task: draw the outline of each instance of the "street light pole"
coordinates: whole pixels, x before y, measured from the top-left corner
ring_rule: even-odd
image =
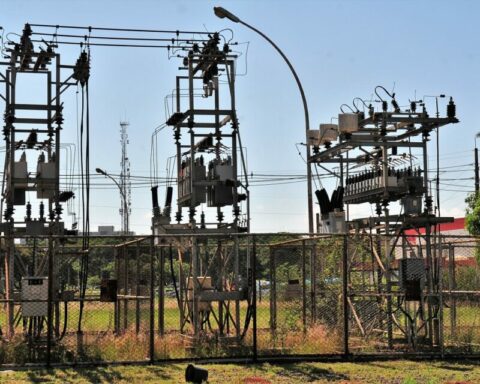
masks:
[[[271,44],[286,62],[294,77],[300,92],[303,104],[304,111],[306,140],[307,182],[308,217],[309,233],[312,233],[314,228],[313,221],[313,214],[312,183],[312,176],[311,165],[309,161],[311,153],[308,144],[308,132],[310,128],[309,121],[309,115],[307,103],[303,87],[295,70],[286,56],[276,44],[266,35],[254,27],[246,23],[232,13],[221,7],[214,7],[214,12],[217,17],[222,18],[227,18],[233,22],[241,24],[252,30],[261,36]]]
[[[122,198],[123,204],[123,209],[124,215],[122,218],[123,221],[122,224],[123,235],[128,235],[129,231],[129,214],[127,205],[127,201],[124,190],[122,188],[115,178],[114,178],[109,174],[105,171],[99,168],[96,168],[96,172],[107,177],[113,181],[115,183],[119,190]]]
[[[478,152],[477,143],[477,138],[480,137],[480,132],[475,135],[475,144],[474,153],[475,165],[474,163],[475,169],[475,196],[477,196],[479,192],[480,183],[479,166]]]

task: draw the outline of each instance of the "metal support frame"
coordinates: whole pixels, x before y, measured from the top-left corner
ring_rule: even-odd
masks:
[[[61,88],[69,79],[62,81],[62,66],[59,53],[29,50],[24,56],[15,48],[11,53],[11,61],[0,64],[7,67],[1,76],[6,86],[2,98],[5,102],[5,122],[4,135],[6,150],[4,171],[3,196],[0,209],[2,231],[5,235],[5,291],[9,304],[7,308],[7,336],[13,336],[15,328],[14,315],[15,304],[13,295],[15,276],[45,276],[48,270],[50,294],[58,289],[56,279],[57,266],[53,263],[51,271],[48,267],[51,260],[38,261],[33,254],[28,266],[16,265],[15,258],[15,238],[24,234],[36,235],[28,232],[28,226],[32,220],[38,220],[41,234],[53,233],[58,235],[62,227],[59,183],[59,176],[61,156],[60,147],[60,135],[63,120],[61,95],[68,86]],[[44,186],[40,187],[35,177],[16,174],[15,169],[17,158],[16,151],[23,151],[31,157],[26,160],[32,162],[31,155],[39,148],[45,155],[45,161],[50,164],[54,163],[54,174],[51,180],[43,180]],[[45,77],[46,94],[44,102],[40,104],[28,103],[18,97],[18,78],[26,74]],[[15,214],[15,205],[25,206],[26,201],[14,197],[27,191],[37,192],[41,198],[48,200],[45,209],[45,216],[36,218],[32,215],[24,219]],[[60,321],[59,304],[58,299],[49,310],[48,320],[49,324],[49,332],[53,331],[55,335],[59,335]],[[32,118],[24,117],[34,112],[42,112],[45,116]],[[33,138],[35,132],[38,139],[27,143],[26,133]],[[28,36],[24,34],[24,44],[28,46]],[[48,190],[48,194],[44,196],[42,188]],[[46,59],[44,67],[38,64]],[[29,62],[36,63],[32,67]],[[48,242],[58,242],[54,239]]]
[[[179,177],[177,207],[175,218],[177,223],[166,226],[158,224],[159,231],[172,235],[177,231],[183,234],[192,233],[192,237],[187,240],[173,240],[173,244],[179,244],[178,259],[180,263],[179,289],[180,313],[180,327],[183,333],[193,333],[194,338],[209,329],[211,317],[215,318],[220,334],[224,337],[233,337],[240,341],[244,332],[241,323],[240,288],[243,283],[241,279],[240,246],[236,234],[249,228],[248,178],[243,184],[239,174],[240,168],[245,179],[247,175],[239,134],[239,125],[236,113],[235,86],[235,55],[218,51],[216,37],[212,37],[208,44],[210,51],[205,49],[200,52],[190,52],[185,61],[187,74],[176,76],[175,115],[178,119],[169,119],[174,126],[174,135],[176,147],[176,166]],[[220,161],[225,159],[227,148],[232,172],[231,179],[227,181],[207,180],[197,180],[196,168],[201,156],[206,161]],[[206,189],[230,184],[232,193],[230,202],[209,206],[204,210],[209,213],[216,211],[217,221],[205,223],[203,213],[198,217],[198,206],[204,201]],[[247,195],[246,226],[242,223],[240,214],[239,188]],[[202,82],[205,93],[202,108],[198,108],[195,91]],[[220,274],[212,280],[214,293],[205,292],[204,286],[213,270]],[[209,233],[226,233],[224,238],[218,238],[216,244],[205,242]],[[232,209],[231,220],[225,220],[225,211],[227,207]],[[202,148],[200,141],[212,138],[208,148]],[[226,87],[219,80],[219,74],[226,74]],[[212,301],[199,300],[210,295],[219,298]],[[188,210],[187,224],[182,223],[184,210]],[[182,164],[191,172],[186,177],[183,171]],[[226,95],[229,100],[227,105],[220,100]],[[225,125],[225,121],[231,121],[231,132]],[[186,104],[181,97],[187,89]],[[216,247],[215,256],[210,256],[212,247]],[[250,262],[249,250],[247,248],[247,266]],[[228,253],[225,244],[229,245],[230,250]],[[184,188],[189,191],[185,195]],[[214,303],[219,306],[214,309]],[[206,306],[212,309],[206,311]]]
[[[341,135],[338,143],[330,145],[325,149],[321,149],[308,158],[308,163],[318,165],[331,172],[328,166],[336,164],[340,167],[340,171],[335,173],[339,178],[339,185],[345,186],[344,176],[352,174],[351,166],[360,167],[369,165],[381,171],[382,186],[375,192],[363,192],[358,198],[349,197],[346,203],[361,203],[367,201],[377,204],[378,217],[358,223],[366,228],[377,228],[378,236],[385,235],[382,246],[372,250],[375,254],[374,262],[378,278],[374,285],[385,300],[386,314],[385,333],[388,348],[394,348],[394,331],[399,325],[394,315],[393,298],[399,294],[391,277],[394,270],[392,257],[396,242],[409,229],[425,228],[425,234],[421,236],[425,248],[426,278],[425,300],[418,304],[426,307],[426,323],[418,326],[426,329],[428,339],[432,346],[444,347],[441,326],[443,319],[433,315],[439,311],[437,300],[442,301],[441,283],[438,275],[441,262],[438,245],[433,245],[437,223],[452,221],[452,218],[437,218],[432,213],[432,200],[429,194],[428,173],[428,143],[430,132],[448,124],[457,123],[458,119],[450,115],[446,117],[430,117],[424,110],[420,113],[412,112],[375,112],[372,116],[359,121],[357,131]],[[389,203],[398,199],[406,192],[389,187],[388,178],[391,165],[388,152],[390,148],[404,148],[410,151],[414,149],[421,152],[420,159],[423,174],[421,181],[423,189],[416,191],[417,195],[423,197],[425,205],[423,213],[417,217],[403,214],[399,215],[391,215],[388,207]],[[343,287],[349,291],[344,293],[346,297],[364,294],[358,287]],[[416,307],[404,302],[403,311],[410,311]],[[345,335],[348,339],[348,320],[344,319]],[[348,255],[344,255],[344,263],[348,261]],[[344,284],[350,278],[344,275]],[[348,305],[344,303],[344,310],[348,311]],[[344,344],[345,350],[348,351],[348,345]]]

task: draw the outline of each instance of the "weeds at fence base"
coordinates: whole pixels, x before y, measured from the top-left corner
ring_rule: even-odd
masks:
[[[341,336],[336,332],[328,332],[324,325],[316,325],[307,328],[305,332],[301,330],[284,332],[276,331],[272,331],[268,329],[258,330],[258,355],[264,355],[293,354],[324,354],[341,353],[342,343]]]

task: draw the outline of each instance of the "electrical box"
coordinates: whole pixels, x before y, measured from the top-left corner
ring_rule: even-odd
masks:
[[[321,144],[329,143],[338,139],[338,125],[334,124],[320,124],[320,140]]]
[[[37,184],[37,198],[42,199],[50,199],[54,197],[55,193],[57,179],[56,164],[55,162],[49,162],[45,163],[39,162],[37,165],[37,176],[36,180]]]
[[[405,215],[420,215],[422,212],[422,197],[420,196],[406,196],[402,199],[403,211]]]
[[[400,287],[405,293],[405,299],[408,301],[417,301],[421,300],[422,293],[425,285],[426,275],[425,262],[423,258],[406,258],[399,260],[399,279]]]
[[[319,227],[319,232],[322,233],[337,234],[346,233],[345,211],[338,211],[336,210],[328,213],[328,218],[320,220]]]
[[[100,288],[100,301],[103,302],[115,302],[117,299],[117,280],[115,279],[102,278]]]
[[[307,144],[311,146],[320,146],[324,144],[328,144],[338,139],[338,125],[334,124],[320,124],[320,130],[309,130],[307,137]]]
[[[205,186],[195,185],[199,182],[206,181],[206,168],[203,162],[203,157],[195,159],[192,170],[190,158],[188,158],[182,162],[178,177],[178,202],[180,206],[187,207],[191,206],[192,200],[194,198],[193,205],[196,206],[206,202],[206,191]]]
[[[23,317],[47,316],[48,312],[48,277],[23,277],[21,283],[21,297],[22,301],[21,308]]]
[[[285,299],[287,300],[291,300],[300,299],[302,296],[302,288],[298,279],[294,279],[292,280],[288,280],[288,283],[286,287],[285,295]]]
[[[16,186],[13,190],[13,205],[25,205],[26,203],[26,190],[22,188],[16,188]]]
[[[222,160],[213,160],[209,163],[208,170],[208,181],[218,181],[213,185],[209,186],[207,191],[208,201],[208,207],[220,207],[233,204],[234,180],[234,169],[230,158]]]
[[[41,236],[45,235],[47,231],[46,232],[45,222],[43,221],[33,220],[31,221],[27,221],[26,224],[26,233],[30,236]]]
[[[348,134],[359,131],[359,125],[360,115],[355,113],[343,113],[338,115],[338,122],[339,120],[338,126],[340,133],[344,133]]]
[[[73,290],[66,290],[62,292],[60,296],[61,301],[67,302],[69,301],[73,301],[75,296],[75,291]]]
[[[19,161],[14,163],[13,178],[15,179],[14,183],[16,187],[25,188],[28,186],[28,169],[27,162],[25,161]]]
[[[319,146],[321,145],[320,140],[320,130],[308,130],[307,137],[307,145],[312,146]]]
[[[399,178],[398,182],[400,187],[404,188],[406,192],[407,192],[411,194],[417,194],[421,193],[424,189],[423,184],[423,178],[419,175],[403,175],[405,176]]]

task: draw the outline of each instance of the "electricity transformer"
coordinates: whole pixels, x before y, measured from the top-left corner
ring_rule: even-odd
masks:
[[[441,239],[436,229],[439,224],[454,221],[449,217],[441,217],[435,213],[439,208],[438,187],[436,193],[437,205],[434,212],[434,200],[429,186],[428,143],[432,134],[439,134],[440,128],[448,124],[457,123],[456,108],[452,98],[448,101],[445,117],[441,117],[438,108],[438,102],[444,95],[436,97],[437,110],[435,116],[428,115],[424,99],[411,101],[408,109],[401,110],[393,94],[380,85],[374,89],[381,106],[380,112],[360,98],[354,98],[353,107],[343,104],[338,119],[338,124],[320,124],[319,130],[310,130],[307,139],[314,152],[308,160],[310,165],[322,167],[338,179],[338,185],[330,198],[324,188],[316,191],[320,212],[317,216],[317,231],[323,233],[353,233],[370,235],[370,243],[365,245],[371,264],[360,258],[361,251],[351,249],[346,256],[346,292],[354,325],[367,337],[365,330],[370,317],[364,313],[385,313],[386,320],[369,328],[384,329],[389,347],[393,347],[395,330],[401,332],[412,347],[417,348],[421,339],[435,346],[441,344],[440,337],[441,320],[438,315],[441,304],[442,279],[440,271],[442,262]],[[349,206],[364,203],[373,204],[377,216],[350,221],[347,214]],[[399,203],[400,212],[394,215],[390,212],[392,203]],[[391,110],[387,100],[378,93],[382,91],[391,99]],[[406,326],[400,325],[399,316],[405,319]],[[339,168],[332,171],[332,164]],[[437,169],[439,154],[437,145]]]
[[[184,59],[182,70],[187,73],[176,77],[175,111],[165,123],[172,128],[176,147],[177,205],[173,224],[170,216],[172,207],[173,187],[167,188],[165,205],[163,211],[159,207],[156,187],[152,188],[153,214],[153,231],[157,244],[162,241],[162,235],[169,235],[178,250],[179,271],[177,300],[180,310],[180,327],[182,332],[196,337],[202,334],[215,334],[224,339],[239,341],[248,327],[250,312],[243,309],[243,303],[250,306],[252,298],[252,285],[250,257],[248,244],[241,244],[237,234],[249,231],[248,202],[248,185],[245,160],[242,151],[235,102],[235,57],[227,44],[220,48],[219,34],[215,34],[201,47],[195,45]],[[241,211],[242,202],[246,204],[246,214]],[[197,97],[200,88],[202,97]]]
[[[18,43],[11,42],[6,50],[8,61],[0,63],[5,70],[0,76],[0,81],[6,85],[2,96],[5,103],[3,134],[5,143],[5,159],[1,206],[2,218],[0,229],[4,236],[1,246],[4,259],[2,287],[6,301],[6,335],[13,335],[16,322],[21,320],[31,336],[40,334],[48,314],[56,314],[47,317],[54,321],[54,330],[59,334],[59,298],[69,293],[61,290],[59,280],[48,279],[48,275],[58,275],[58,264],[54,257],[58,250],[60,237],[76,234],[76,230],[67,230],[62,219],[63,205],[75,196],[73,190],[60,190],[60,166],[61,142],[60,138],[63,122],[63,104],[60,96],[72,85],[85,85],[89,76],[89,56],[83,49],[75,65],[61,64],[60,54],[56,53],[53,45],[45,43],[46,49],[40,47],[36,49],[31,39],[32,31],[30,25],[26,24]],[[33,103],[27,99],[29,95],[19,84],[32,76],[42,78],[45,92],[41,102]],[[17,248],[18,239],[27,239],[40,236],[46,239],[41,248],[35,241],[31,253],[25,261]],[[16,305],[21,300],[21,307]],[[20,293],[21,299],[16,295]]]

